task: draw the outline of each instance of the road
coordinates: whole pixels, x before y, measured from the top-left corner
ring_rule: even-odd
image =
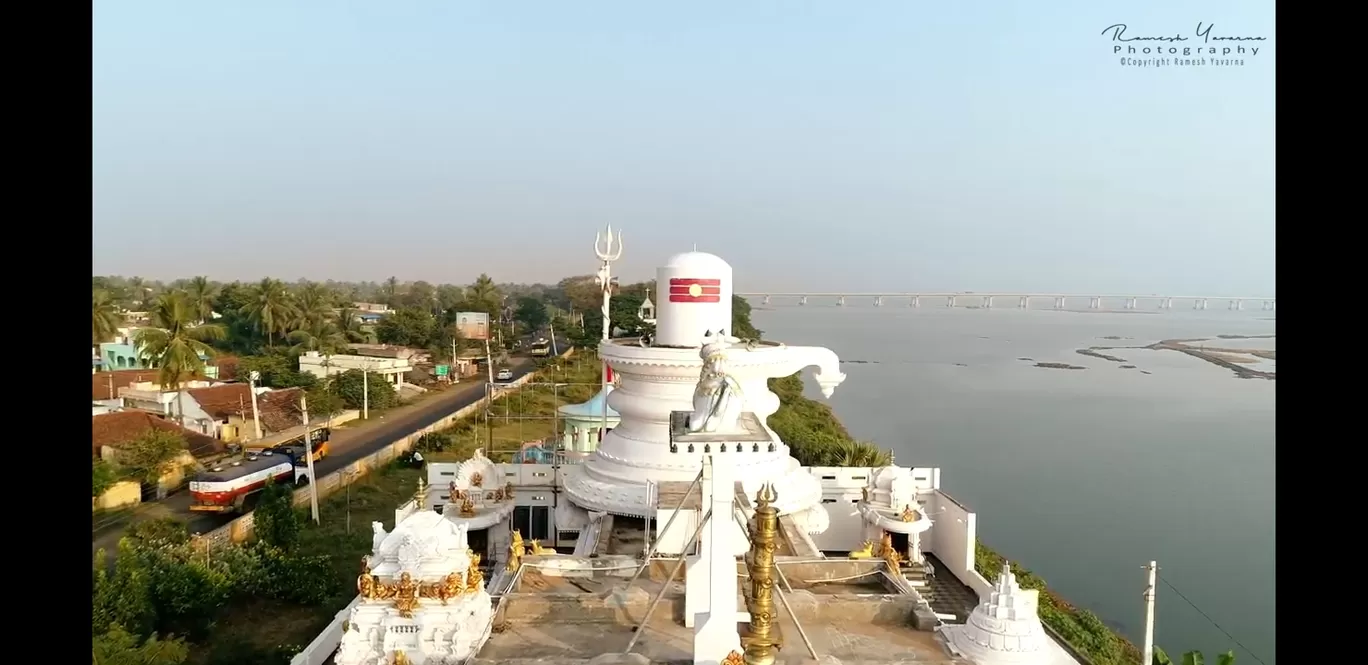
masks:
[[[336,430],[330,440],[328,457],[314,464],[317,477],[323,477],[374,453],[398,439],[408,435],[484,398],[484,383],[475,382],[456,387],[409,407],[402,407],[381,415],[373,415],[372,422]],[[236,515],[224,515],[190,512],[191,497],[188,491],[181,491],[160,501],[143,504],[121,518],[92,525],[92,553],[102,548],[112,553],[127,526],[131,523],[172,516],[188,523],[191,533],[201,533],[214,530],[234,519]],[[515,380],[535,369],[533,358],[512,357],[508,365]]]

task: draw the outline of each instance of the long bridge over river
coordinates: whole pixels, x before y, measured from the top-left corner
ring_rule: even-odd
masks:
[[[1107,294],[1096,295],[1044,293],[980,292],[895,292],[873,293],[835,292],[826,293],[812,292],[781,293],[775,292],[737,293],[745,298],[760,298],[764,304],[769,304],[776,298],[796,301],[798,305],[806,305],[812,298],[835,301],[837,306],[845,306],[849,299],[870,302],[875,306],[882,306],[887,301],[920,308],[924,300],[947,307],[966,306],[992,308],[1003,303],[1015,303],[1016,308],[1021,309],[1044,306],[1059,310],[1065,310],[1069,302],[1087,301],[1089,309],[1102,310],[1105,302],[1122,303],[1125,310],[1149,309],[1170,310],[1177,306],[1187,306],[1195,310],[1208,310],[1214,302],[1218,308],[1222,303],[1231,311],[1245,310],[1246,303],[1258,303],[1261,311],[1275,311],[1276,298],[1255,296],[1149,295]]]

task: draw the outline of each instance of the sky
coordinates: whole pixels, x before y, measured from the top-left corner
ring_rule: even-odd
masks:
[[[204,275],[223,280],[258,278],[470,282],[483,271],[501,282],[548,282],[597,270],[592,235],[607,224],[623,231],[624,251],[614,270],[626,281],[651,278],[668,255],[698,247],[733,265],[736,291],[963,291],[1166,293],[1259,296],[1274,295],[1274,10],[1272,0],[1156,0],[1145,3],[996,0],[992,3],[836,2],[543,2],[431,0],[400,2],[252,1],[208,3],[96,0],[93,11],[92,138],[93,273],[162,279]],[[1124,22],[1128,36],[1186,35],[1195,47],[1197,22],[1215,23],[1214,35],[1266,37],[1241,65],[1123,67],[1104,28]]]

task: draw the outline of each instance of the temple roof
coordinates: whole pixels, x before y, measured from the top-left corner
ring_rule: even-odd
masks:
[[[558,408],[559,414],[566,417],[587,418],[599,418],[603,417],[608,394],[613,390],[613,386],[609,385],[587,401],[579,404],[565,405]],[[617,419],[621,416],[610,406],[606,406],[608,419]]]

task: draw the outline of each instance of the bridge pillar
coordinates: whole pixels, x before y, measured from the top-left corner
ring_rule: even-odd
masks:
[[[1203,298],[1199,298],[1194,301],[1194,309],[1201,310],[1207,310],[1207,300]]]
[[[1100,309],[1102,299],[1099,297],[1091,297],[1089,308],[1092,309]]]
[[[1238,311],[1242,310],[1242,300],[1230,300],[1228,308],[1233,311]]]
[[[956,298],[952,295],[947,298],[947,307],[951,308],[955,307]]]
[[[1020,309],[1027,309],[1029,305],[1029,296],[1021,296],[1019,300],[1019,305],[1018,305]]]
[[[845,296],[841,295],[843,296],[838,296],[837,303],[838,306],[845,306],[846,302],[845,301]]]
[[[1065,309],[1066,303],[1066,296],[1056,296],[1055,299],[1054,308],[1057,310],[1061,310]]]
[[[1172,309],[1172,298],[1164,298],[1160,304],[1160,308],[1165,310]]]
[[[763,298],[763,304],[765,305],[769,305],[771,301],[771,296],[766,294]]]
[[[1261,309],[1265,311],[1274,311],[1274,301],[1263,301]]]
[[[801,296],[798,303],[801,307],[801,305],[806,305],[808,300],[806,296]]]
[[[985,296],[983,299],[983,307],[990,309],[993,307],[994,296]]]
[[[1136,298],[1129,298],[1126,303],[1126,309],[1132,310],[1137,309],[1138,305]]]
[[[883,301],[882,296],[877,296],[879,297],[876,297],[874,302],[874,306],[879,307],[883,306]]]
[[[910,307],[920,307],[919,296],[913,295],[911,298]]]

